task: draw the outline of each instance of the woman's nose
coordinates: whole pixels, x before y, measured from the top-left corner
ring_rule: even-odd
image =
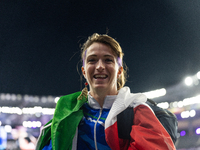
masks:
[[[96,69],[101,72],[101,70],[102,72],[105,68],[104,64],[102,60],[99,60],[97,64]]]

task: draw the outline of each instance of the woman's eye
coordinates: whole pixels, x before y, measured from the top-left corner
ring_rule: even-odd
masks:
[[[111,59],[107,59],[104,61],[109,62],[113,62],[113,60]]]
[[[88,62],[94,62],[96,60],[94,59],[89,59]]]

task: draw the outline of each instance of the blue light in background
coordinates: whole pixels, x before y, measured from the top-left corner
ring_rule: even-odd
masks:
[[[186,130],[185,132],[184,130],[180,132],[180,136],[185,136],[186,134]]]

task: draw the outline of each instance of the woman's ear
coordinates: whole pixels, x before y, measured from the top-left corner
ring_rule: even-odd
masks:
[[[83,66],[81,68],[83,76],[85,77],[85,70]]]
[[[118,70],[118,75],[117,73],[118,79],[120,77],[123,71],[123,67],[121,65]]]

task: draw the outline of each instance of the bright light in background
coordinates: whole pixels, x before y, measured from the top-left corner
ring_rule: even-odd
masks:
[[[22,110],[23,114],[34,114],[34,108],[23,108]]]
[[[197,78],[200,79],[200,70],[197,74]]]
[[[48,96],[47,98],[48,102],[53,102],[54,100],[53,96]]]
[[[176,101],[174,102],[172,102],[172,107],[176,108],[177,106],[178,108],[178,102]]]
[[[10,93],[6,94],[6,98],[5,96],[6,100],[10,100],[11,99],[11,95],[9,94]]]
[[[5,125],[5,127],[4,128],[7,133],[10,133],[12,131],[12,127],[9,125]]]
[[[200,128],[197,128],[196,130],[196,134],[200,134]]]
[[[188,118],[190,116],[190,112],[188,111],[184,111],[181,113],[181,117],[184,118]]]
[[[41,101],[42,103],[46,103],[47,101],[47,97],[43,96],[42,98],[41,96]]]
[[[52,115],[54,114],[55,110],[54,108],[43,108],[42,112],[43,114]]]
[[[177,107],[181,108],[185,106],[197,104],[200,104],[200,95],[196,95],[198,96],[183,99],[182,101],[178,101],[177,103],[177,101],[173,102],[170,103],[170,107],[172,108],[176,108]]]
[[[55,108],[46,108],[38,107],[39,106],[32,108],[23,108],[22,110],[24,115],[25,114],[31,114],[42,113],[48,115],[53,115],[55,110]]]
[[[61,97],[56,97],[54,100],[56,104],[60,98]]]
[[[183,101],[179,101],[178,103],[178,107],[181,108],[183,107]]]
[[[55,110],[55,108],[43,108],[39,106],[31,107],[27,108],[23,108],[21,109],[18,107],[12,107],[2,106],[4,107],[0,107],[0,113],[15,114],[21,115],[24,114],[30,114],[34,115],[32,114],[37,114],[37,115],[41,113],[45,114],[46,115],[53,115]]]
[[[21,115],[22,113],[21,109],[18,107],[9,107],[3,106],[1,109],[2,114],[3,113],[16,114]]]
[[[17,96],[17,100],[20,100],[18,101],[22,100],[22,95],[18,94]]]
[[[159,103],[156,105],[164,109],[168,109],[169,107],[169,103],[167,102],[161,102],[163,103]]]
[[[2,92],[0,96],[1,100],[5,100],[5,94],[3,93]]]
[[[2,123],[0,120],[0,125],[1,127]]]
[[[184,111],[181,113],[181,117],[184,118],[194,117],[196,115],[196,111],[194,110],[190,110],[192,111]]]
[[[191,110],[190,113],[190,117],[194,117],[196,115],[196,111],[195,110]]]
[[[200,95],[193,97],[184,99],[183,102],[184,107],[185,106],[195,104],[200,103]]]
[[[38,106],[35,106],[34,109],[34,113],[41,113],[42,111],[42,107]]]
[[[164,96],[166,94],[166,90],[167,89],[164,88],[156,90],[143,93],[144,94],[148,97],[147,98],[153,99],[154,98]]]
[[[39,97],[38,96],[34,96],[34,98],[33,98],[35,103],[38,103],[39,101]]]
[[[191,86],[193,83],[193,81],[192,77],[186,77],[185,79],[185,83],[187,86]]]
[[[25,127],[32,128],[41,127],[42,123],[39,121],[25,121],[21,124]]]
[[[180,136],[185,136],[186,134],[186,130],[185,132],[184,130],[180,132]]]
[[[27,101],[30,99],[28,95],[26,95],[28,94],[24,95],[24,100]]]
[[[4,113],[10,113],[9,107],[4,106],[4,107],[1,108],[1,112]]]
[[[16,95],[14,94],[11,95],[11,100],[14,101],[17,99]]]

